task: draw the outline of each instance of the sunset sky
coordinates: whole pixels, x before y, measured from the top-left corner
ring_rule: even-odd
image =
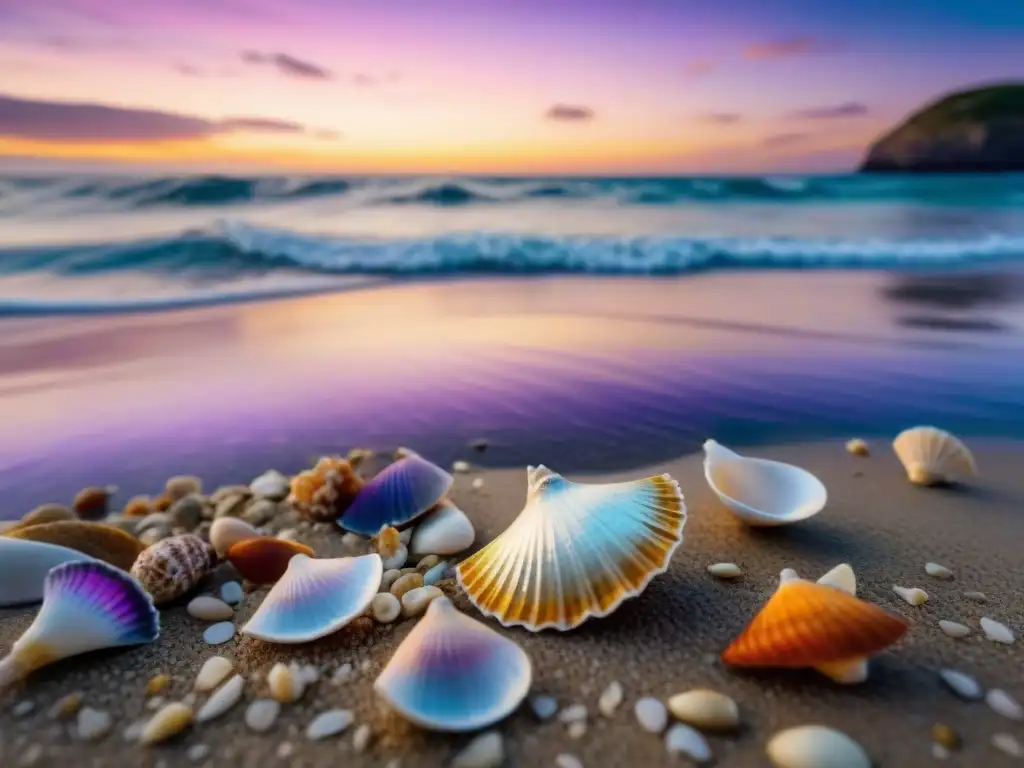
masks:
[[[148,168],[215,171],[280,170],[349,173],[656,173],[848,170],[856,165],[870,140],[916,107],[950,90],[980,83],[1024,78],[1024,0],[0,0],[0,170]]]

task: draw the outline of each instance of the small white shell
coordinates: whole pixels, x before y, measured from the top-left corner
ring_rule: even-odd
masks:
[[[668,708],[674,717],[693,726],[705,730],[731,730],[737,727],[740,721],[738,706],[732,698],[716,691],[704,689],[696,689],[670,697],[668,701]]]
[[[821,481],[808,471],[792,465],[766,459],[743,457],[712,440],[704,442],[704,471],[707,482],[725,506],[742,522],[751,526],[780,526],[808,519],[821,511],[827,503],[827,492]]]
[[[1017,721],[1024,721],[1024,707],[1005,691],[1001,689],[990,689],[985,696],[985,701],[993,711],[1009,719]]]
[[[943,633],[950,637],[957,638],[963,638],[970,634],[970,628],[963,624],[956,622],[941,619],[938,623],[940,628]]]
[[[272,727],[280,712],[280,703],[273,699],[261,699],[252,702],[246,710],[245,723],[250,729],[258,733],[266,732]]]
[[[937,579],[941,579],[945,580],[952,579],[954,575],[952,571],[945,567],[939,564],[931,562],[925,563],[925,572],[930,576]]]
[[[222,656],[214,656],[205,661],[196,678],[194,685],[195,691],[204,692],[214,690],[233,670],[233,662]]]
[[[1013,644],[1015,640],[1014,634],[1010,628],[1003,624],[987,617],[980,618],[980,625],[986,636],[990,640],[1002,644]]]
[[[475,540],[475,530],[467,515],[446,499],[433,511],[427,514],[417,525],[412,535],[409,551],[411,555],[447,555],[456,554],[469,548]]]
[[[893,590],[897,595],[910,605],[919,606],[928,601],[928,595],[924,590],[917,588],[910,588],[894,585]]]
[[[239,675],[235,675],[212,695],[196,713],[196,721],[200,723],[207,722],[223,715],[240,701],[244,686],[244,679]]]
[[[767,753],[775,768],[821,768],[826,765],[830,768],[871,768],[871,760],[860,745],[844,733],[821,725],[805,725],[784,730],[776,734],[767,745]]]
[[[645,697],[638,700],[635,705],[634,710],[637,720],[642,729],[650,733],[660,734],[668,724],[668,713],[665,706],[660,700],[649,697]]]
[[[735,563],[715,563],[707,567],[708,572],[713,576],[720,579],[732,579],[737,578],[743,575],[742,570]]]
[[[920,426],[906,430],[898,435],[893,442],[894,451],[906,470],[909,481],[919,485],[934,485],[954,482],[965,477],[971,477],[977,474],[975,461],[970,451],[958,438],[943,430],[929,426]]]
[[[939,673],[940,677],[952,691],[960,697],[966,700],[977,700],[983,697],[983,689],[976,679],[964,673],[950,669],[942,669]]]
[[[676,723],[670,728],[665,737],[666,750],[671,754],[680,754],[699,764],[709,762],[713,755],[710,747],[702,735],[690,726],[680,723]]]

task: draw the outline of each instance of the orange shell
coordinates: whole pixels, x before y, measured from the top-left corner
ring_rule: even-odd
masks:
[[[908,629],[908,625],[901,619],[872,604],[833,588],[801,580],[782,585],[743,632],[722,654],[722,661],[733,666],[805,668],[836,661],[869,656],[879,652],[899,640]]]
[[[285,572],[292,557],[300,553],[315,558],[315,552],[307,546],[297,542],[272,537],[258,536],[237,542],[228,549],[227,558],[248,581],[258,584],[267,584],[277,582]]]
[[[130,499],[125,506],[121,514],[125,517],[144,517],[152,513],[154,510],[150,497],[141,495]]]
[[[59,521],[25,527],[9,532],[10,537],[56,545],[72,549],[108,563],[128,572],[145,547],[140,541],[133,536],[113,526],[83,521]]]

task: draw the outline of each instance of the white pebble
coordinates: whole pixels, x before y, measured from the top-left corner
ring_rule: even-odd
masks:
[[[928,595],[924,590],[917,588],[907,588],[894,585],[893,590],[897,595],[909,604],[915,606],[919,606],[925,603],[928,599]]]
[[[231,661],[221,656],[214,656],[204,662],[195,680],[194,689],[201,692],[211,691],[219,685],[233,670],[233,665]]]
[[[1009,719],[1017,721],[1024,721],[1024,707],[1005,691],[1000,689],[990,689],[985,696],[985,701],[993,711]]]
[[[940,677],[955,694],[966,700],[976,700],[982,698],[983,690],[980,684],[972,677],[964,673],[950,669],[942,669],[939,673]]]
[[[452,466],[453,472],[458,473],[467,473],[471,471],[471,465],[465,461],[460,460],[454,462]]]
[[[336,685],[344,684],[351,681],[354,677],[354,670],[352,664],[347,662],[339,666],[332,676],[331,682]]]
[[[365,724],[361,724],[355,731],[353,735],[353,748],[356,753],[363,753],[368,748],[372,735],[371,725]]]
[[[96,741],[104,737],[112,729],[113,719],[109,713],[86,706],[79,710],[76,721],[76,725],[78,738],[85,741]]]
[[[925,572],[930,576],[934,578],[947,580],[953,578],[953,572],[944,566],[931,562],[925,563]]]
[[[244,679],[239,675],[235,675],[212,695],[196,713],[196,720],[200,723],[212,720],[226,713],[240,701],[244,686]]]
[[[679,720],[704,730],[730,730],[736,728],[740,722],[738,706],[733,699],[716,691],[705,689],[695,689],[671,697],[668,701],[668,708],[673,716]]]
[[[970,628],[963,624],[946,620],[940,620],[938,624],[943,633],[954,638],[963,638],[970,634]]]
[[[322,676],[319,667],[313,664],[306,664],[301,667],[301,676],[304,686],[312,685],[318,682]]]
[[[249,488],[254,495],[279,501],[288,496],[290,489],[290,482],[288,478],[276,470],[269,470],[251,481]]]
[[[391,569],[383,571],[381,582],[378,592],[389,592],[391,587],[403,574],[400,569]]]
[[[222,517],[214,520],[209,531],[209,541],[219,557],[224,558],[232,545],[240,541],[260,536],[259,531],[249,523],[239,518],[229,517]]]
[[[503,762],[505,755],[503,739],[500,733],[495,730],[476,737],[461,751],[453,758],[451,768],[496,768]]]
[[[982,629],[989,640],[1002,644],[1012,644],[1015,639],[1014,634],[1010,628],[1003,624],[987,617],[981,617],[980,624]]]
[[[11,712],[14,717],[24,717],[30,714],[35,708],[34,702],[26,699],[27,700],[21,700],[12,707]]]
[[[634,709],[637,720],[643,729],[651,733],[660,734],[666,727],[668,720],[668,713],[666,707],[660,700],[645,696],[636,702]]]
[[[705,763],[711,760],[712,754],[710,747],[702,735],[690,726],[678,722],[672,726],[667,733],[665,739],[666,747],[670,754],[681,754],[698,763]]]
[[[240,584],[236,581],[227,582],[221,586],[220,591],[221,599],[226,603],[230,605],[236,605],[242,602],[244,598],[244,593]]]
[[[975,602],[984,603],[988,600],[987,596],[983,593],[979,591],[965,591],[964,594],[965,597]]]
[[[146,709],[154,711],[160,709],[166,702],[162,696],[157,695],[148,699],[145,704]]]
[[[294,752],[294,745],[289,742],[283,742],[278,745],[276,754],[279,759],[285,760],[291,757]]]
[[[717,578],[724,579],[733,579],[742,576],[743,572],[735,563],[716,563],[707,567],[708,572]]]
[[[351,725],[354,719],[352,712],[348,710],[338,709],[333,709],[322,713],[314,718],[306,729],[306,737],[310,740],[320,740],[341,733]]]
[[[777,768],[821,768],[826,765],[830,768],[871,768],[871,760],[862,747],[855,741],[843,732],[822,725],[804,725],[783,730],[772,737],[767,746],[767,753],[773,765]]]
[[[559,714],[559,720],[563,723],[583,722],[586,721],[588,713],[586,706],[581,704],[574,704],[562,710]]]
[[[931,745],[932,756],[937,760],[947,760],[952,754],[949,749],[942,744],[936,742]]]
[[[146,720],[140,720],[131,724],[124,730],[122,735],[124,740],[130,742],[134,742],[139,740],[146,725]]]
[[[991,738],[991,745],[1009,756],[1019,758],[1024,756],[1024,747],[1012,734],[1006,733],[996,733]]]
[[[407,547],[410,545],[412,536],[414,532],[415,528],[413,527],[409,527],[401,530],[399,533],[400,542]]]
[[[563,753],[555,757],[555,764],[556,768],[584,768],[583,764],[580,759],[571,754]]]
[[[245,723],[253,731],[260,733],[268,731],[274,724],[280,712],[280,704],[272,699],[261,699],[252,702],[246,710]]]
[[[410,590],[403,595],[401,599],[401,605],[402,615],[406,618],[412,618],[422,615],[433,600],[445,595],[437,586],[424,586]]]
[[[539,695],[530,699],[530,706],[536,717],[541,720],[547,720],[554,716],[558,710],[557,700],[553,697],[544,695]],[[584,707],[584,717],[586,715]]]
[[[600,696],[598,706],[600,713],[606,717],[612,717],[622,702],[624,697],[624,693],[623,686],[617,681],[613,681]]]
[[[567,734],[570,739],[577,740],[583,737],[587,731],[587,725],[586,721],[577,721],[569,724],[567,728]]]
[[[203,632],[203,641],[210,645],[219,645],[227,642],[233,638],[235,633],[235,628],[233,622],[221,622],[210,626]]]
[[[408,559],[408,549],[406,545],[400,543],[396,552],[390,557],[386,558],[382,558],[384,570],[395,570],[404,567]]]
[[[193,762],[200,762],[206,759],[210,754],[211,750],[209,746],[205,744],[199,743],[191,746],[186,750],[186,755],[189,760]]]
[[[188,603],[187,612],[193,617],[203,621],[216,622],[231,619],[234,613],[234,609],[222,600],[208,595],[203,595],[195,598]]]
[[[473,490],[478,490],[482,489],[484,485],[484,481],[483,477],[477,477],[472,480],[471,486]]]
[[[276,538],[287,541],[298,541],[298,531],[294,528],[287,528],[279,531]]]

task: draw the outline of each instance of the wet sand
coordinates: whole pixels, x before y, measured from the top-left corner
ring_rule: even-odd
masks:
[[[581,702],[591,711],[586,735],[573,741],[558,720],[540,723],[526,706],[496,727],[504,734],[509,766],[550,766],[562,752],[577,755],[585,766],[670,766],[686,762],[668,757],[661,739],[639,729],[631,708],[640,696],[666,697],[694,687],[711,687],[733,696],[741,706],[743,727],[737,736],[709,738],[719,766],[765,766],[764,745],[775,729],[806,723],[822,723],[842,729],[862,743],[879,767],[904,768],[932,765],[930,729],[938,721],[954,727],[963,737],[964,748],[941,765],[994,768],[1018,764],[988,744],[993,732],[1007,732],[1024,741],[1024,725],[1003,718],[981,702],[962,702],[940,683],[937,670],[953,666],[1024,701],[1024,642],[998,646],[979,633],[977,620],[986,615],[1024,632],[1024,486],[1020,474],[1024,443],[973,443],[982,475],[970,489],[921,489],[908,484],[887,443],[875,440],[871,458],[853,457],[844,451],[844,438],[811,444],[761,447],[751,453],[802,464],[820,476],[830,491],[829,505],[819,516],[790,528],[750,532],[731,518],[706,487],[698,454],[638,471],[569,477],[581,481],[619,480],[669,470],[680,482],[690,511],[683,542],[668,571],[609,618],[589,622],[571,633],[502,631],[522,644],[534,662],[534,692],[554,695],[562,707]],[[306,647],[277,647],[241,637],[215,649],[202,644],[201,626],[179,605],[163,612],[163,637],[152,646],[73,659],[35,674],[21,690],[0,699],[0,765],[16,766],[33,744],[43,748],[36,765],[124,765],[385,766],[398,757],[402,768],[443,766],[470,737],[423,733],[386,712],[372,693],[372,682],[413,623],[377,628],[367,635],[347,630]],[[900,644],[873,660],[871,678],[860,686],[838,686],[812,672],[741,672],[724,669],[715,659],[770,595],[784,566],[814,579],[841,561],[855,566],[860,596],[908,618],[912,629]],[[168,698],[185,696],[202,661],[218,652],[233,659],[247,677],[245,702],[266,694],[264,677],[272,662],[294,660],[322,665],[326,679],[344,662],[358,669],[355,680],[338,686],[322,679],[298,704],[286,705],[274,729],[260,736],[245,729],[242,704],[217,721],[197,726],[168,745],[145,749],[125,742],[120,733],[143,711],[145,681],[161,670],[172,674]],[[525,498],[525,471],[508,469],[459,474],[452,496],[476,523],[481,544],[499,534],[517,514]],[[64,694],[81,689],[88,705],[112,712],[117,729],[97,745],[82,745],[71,738],[66,725],[49,720],[45,711]],[[318,713],[334,706],[352,709],[357,724],[369,723],[376,734],[368,752],[357,756],[352,749],[352,729],[321,743],[307,743],[301,730]],[[32,618],[33,610],[0,611],[0,648],[7,649]],[[596,713],[598,696],[613,679],[622,682],[627,698],[611,720]],[[321,556],[344,553],[339,534],[310,532],[307,538]],[[738,563],[746,574],[736,582],[715,581],[705,568],[718,560]],[[894,584],[925,588],[931,597],[924,606],[910,607],[891,592]],[[936,626],[940,618],[964,622],[975,631],[964,640],[949,639]],[[956,573],[953,581],[932,580],[923,570],[926,561],[942,563]],[[247,597],[236,619],[240,625],[259,604],[263,590]],[[24,698],[36,704],[32,713],[16,719],[10,709]],[[186,751],[198,743],[210,746],[209,756],[194,764]],[[982,590],[990,600],[984,606],[963,598],[964,590]],[[287,759],[276,756],[284,741],[295,747]],[[481,491],[470,489],[472,477],[484,477]],[[473,614],[463,597],[456,603]]]

